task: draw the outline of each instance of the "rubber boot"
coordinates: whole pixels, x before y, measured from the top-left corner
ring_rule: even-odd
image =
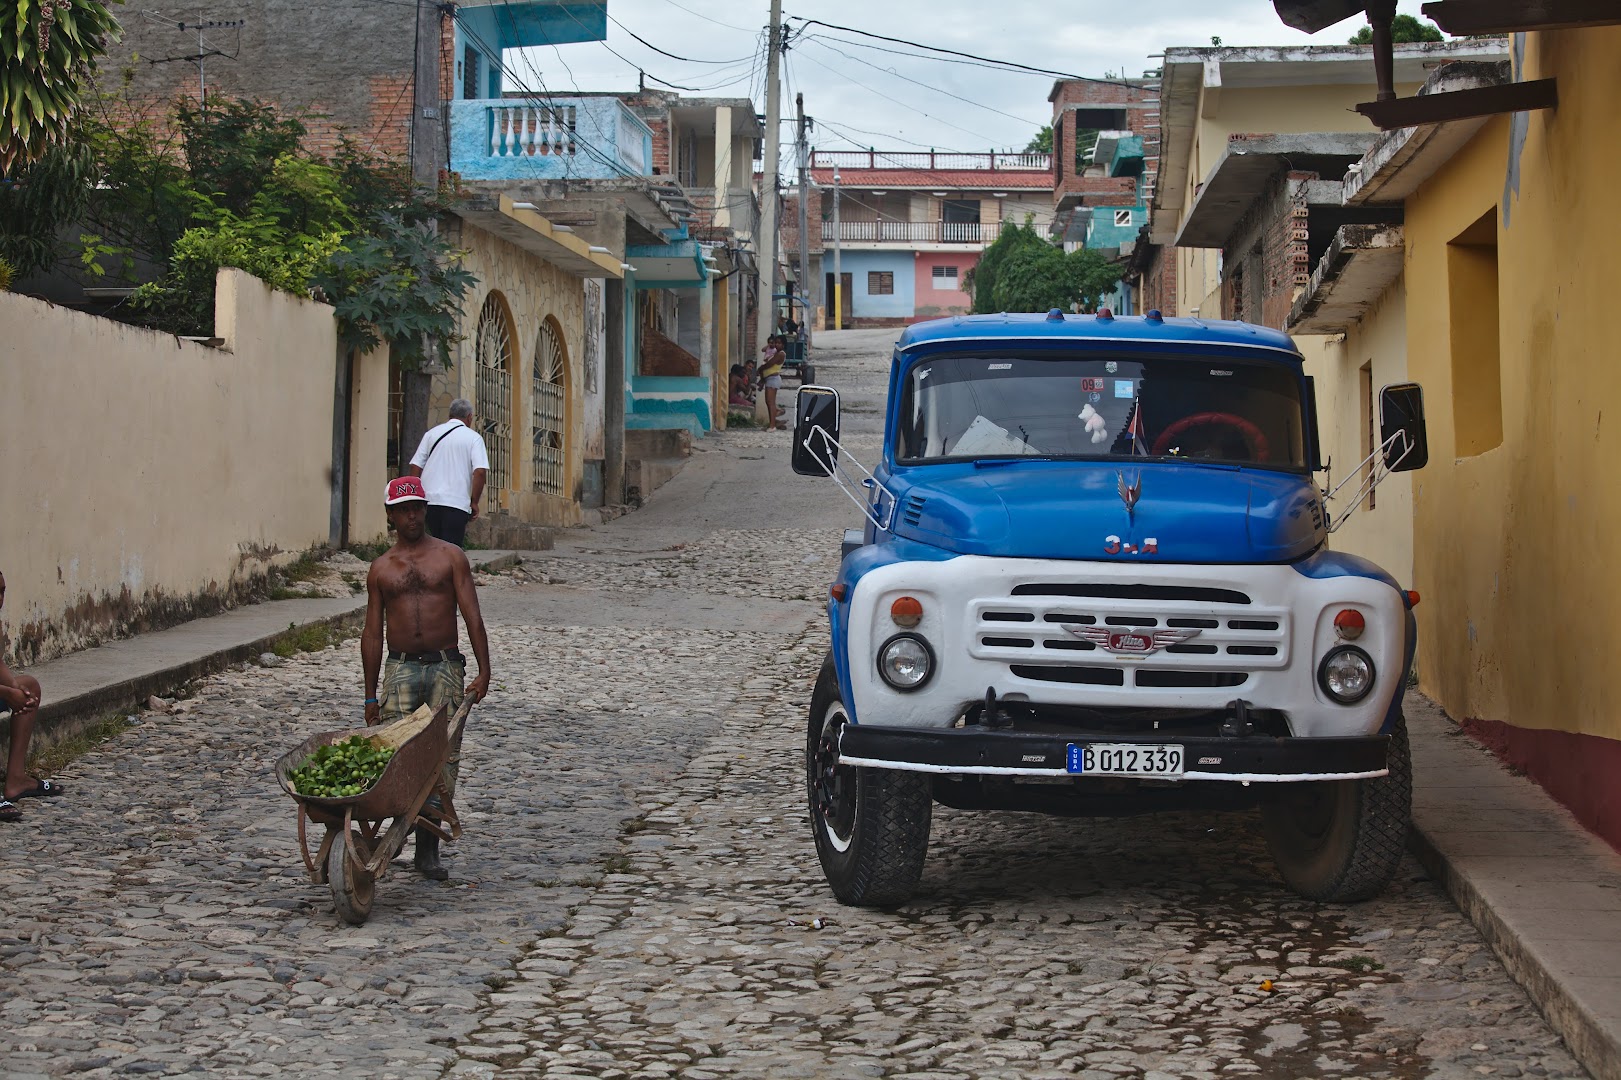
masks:
[[[415,833],[415,847],[414,866],[424,877],[434,880],[448,880],[448,870],[440,862],[439,853],[440,837],[426,828],[416,828]]]

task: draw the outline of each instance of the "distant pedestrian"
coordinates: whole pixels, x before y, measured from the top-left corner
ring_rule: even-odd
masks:
[[[24,817],[17,803],[19,799],[58,796],[64,793],[62,786],[52,781],[36,779],[26,772],[28,747],[41,699],[41,685],[31,676],[13,673],[0,657],[0,712],[10,712],[10,735],[8,760],[0,806],[0,822],[16,822]],[[3,607],[6,587],[4,575],[0,572],[0,607]],[[4,641],[0,639],[0,656],[3,656]]]
[[[777,430],[783,427],[779,420],[777,401],[778,392],[782,385],[781,375],[786,358],[785,339],[780,335],[771,335],[768,339],[760,365],[759,374],[766,401],[767,421],[767,430]]]
[[[426,534],[427,495],[419,478],[403,477],[390,481],[385,492],[385,511],[397,537],[393,546],[371,564],[367,579],[368,600],[361,645],[367,726],[405,718],[422,705],[455,711],[468,695],[475,704],[488,693],[491,672],[488,642],[468,559],[461,550]],[[449,877],[439,858],[439,836],[421,827],[416,830],[415,867],[426,877],[440,881]],[[454,734],[441,775],[447,794],[454,796],[459,773],[461,732]],[[458,649],[458,610],[480,670],[470,684],[465,684],[465,657]],[[424,815],[433,818],[440,805],[435,795]],[[388,653],[384,667],[385,634]]]
[[[409,475],[421,477],[428,499],[426,526],[431,536],[464,547],[467,524],[477,516],[489,466],[484,440],[471,426],[473,407],[468,399],[458,398],[451,402],[448,421],[429,430],[424,436],[410,464]]]

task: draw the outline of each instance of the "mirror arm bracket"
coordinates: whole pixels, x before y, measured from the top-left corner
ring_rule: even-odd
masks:
[[[894,515],[897,501],[893,493],[875,478],[872,472],[848,454],[831,434],[820,425],[815,425],[801,444],[821,463],[832,457],[834,466],[827,474],[835,483],[861,510],[865,517],[882,531],[889,531]],[[849,458],[864,477],[860,482],[860,486],[875,489],[888,497],[888,503],[881,518],[878,508],[862,499],[856,492],[853,477],[843,469],[842,458]],[[819,435],[822,441],[820,452],[813,442]]]
[[[1408,439],[1405,431],[1397,430],[1360,462],[1349,470],[1340,483],[1323,495],[1324,503],[1331,501],[1346,484],[1362,475],[1364,469],[1369,470],[1356,489],[1348,511],[1343,515],[1336,515],[1328,530],[1331,534],[1338,531],[1362,506],[1376,487],[1395,472],[1395,468],[1412,453],[1415,444]],[[1392,461],[1386,457],[1399,443],[1402,448]]]

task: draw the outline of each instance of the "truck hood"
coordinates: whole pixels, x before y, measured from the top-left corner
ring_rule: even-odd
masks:
[[[1326,540],[1325,521],[1317,490],[1308,476],[1232,467],[1152,463],[1129,468],[1094,463],[1021,460],[990,465],[956,464],[921,467],[885,482],[898,499],[893,534],[962,554],[1034,558],[1222,563],[1287,562],[1307,555]],[[1121,487],[1138,486],[1135,508],[1129,511]]]

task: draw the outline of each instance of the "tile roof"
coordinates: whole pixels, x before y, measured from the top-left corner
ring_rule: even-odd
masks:
[[[1056,185],[1056,176],[1050,172],[1015,170],[841,169],[840,182],[843,187],[881,187],[926,189],[931,188],[987,190],[1027,190],[1052,191]],[[811,171],[814,184],[831,187],[834,170],[818,168]]]

